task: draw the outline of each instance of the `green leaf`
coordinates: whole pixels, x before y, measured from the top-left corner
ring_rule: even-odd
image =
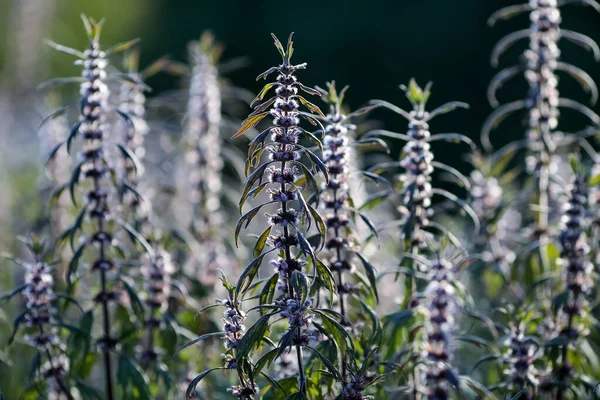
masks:
[[[266,71],[262,73],[257,76],[256,81],[260,80],[261,78],[266,80],[267,76],[274,72],[278,71],[278,67],[271,67]]]
[[[368,261],[363,255],[358,252],[355,252],[361,261],[365,270],[366,274],[370,284],[369,290],[375,295],[377,302],[379,302],[377,287],[376,271],[372,264],[368,262]]]
[[[238,347],[235,353],[236,360],[239,362],[248,356],[254,347],[258,347],[269,327],[269,319],[274,314],[267,314],[258,319],[246,332],[243,336],[238,345]]]
[[[262,252],[263,251],[272,229],[272,225],[269,225],[266,230],[261,234],[256,243],[253,251],[254,257],[259,257]]]
[[[151,394],[148,380],[143,371],[134,359],[124,355],[119,355],[118,366],[117,379],[120,386],[127,391],[130,386],[139,394],[136,398],[143,400],[151,400]]]
[[[75,385],[80,392],[84,395],[83,398],[88,399],[103,400],[103,396],[101,392],[97,389],[83,380],[77,377],[74,377],[76,383]]]
[[[313,311],[321,316],[323,327],[325,328],[326,334],[329,337],[334,341],[342,354],[346,353],[348,347],[354,348],[352,339],[349,334],[343,326],[338,322],[325,313],[321,310],[316,309]]]
[[[226,333],[222,332],[211,332],[213,333],[208,333],[201,336],[187,343],[174,352],[173,356],[174,356],[179,353],[183,350],[199,342],[208,338],[211,338],[215,336],[220,336],[224,337]]]
[[[279,275],[275,273],[264,285],[260,295],[260,304],[263,305],[272,304],[276,291]],[[266,309],[261,308],[260,311],[261,315],[265,315]]]
[[[239,207],[241,211],[243,205],[249,196],[253,187],[257,181],[259,185],[262,183],[263,175],[266,169],[271,163],[264,163],[255,170],[252,173],[247,179],[246,183],[242,192],[241,198]]]
[[[140,322],[144,322],[144,308],[142,303],[140,299],[137,294],[136,290],[126,277],[121,277],[120,279],[123,284],[126,291],[130,300],[131,305],[134,313]]]
[[[111,47],[107,50],[105,52],[106,55],[109,55],[113,53],[117,53],[122,52],[131,48],[139,43],[141,39],[139,38],[135,38],[135,39],[128,41],[119,43]]]
[[[203,372],[194,378],[189,385],[186,391],[186,400],[190,400],[193,395],[194,395],[196,388],[196,387],[200,381],[210,373],[213,371],[218,370],[223,370],[226,368],[222,367],[215,367],[217,368],[212,368]]]
[[[304,302],[308,295],[308,283],[305,274],[301,272],[297,271],[293,271],[291,277],[290,282],[296,293],[299,294],[301,301]]]
[[[141,163],[138,157],[128,148],[120,144],[116,144],[121,154],[124,159],[129,160],[133,163],[136,174],[141,175],[144,171],[143,165]]]
[[[366,198],[364,203],[359,207],[359,210],[369,209],[369,210],[374,208],[384,200],[390,197],[391,191],[387,190],[384,191],[382,191],[371,194]]]
[[[271,34],[271,35],[274,41],[274,44],[277,49],[282,57],[285,58],[285,51],[283,46],[277,37],[272,33]]]
[[[272,350],[271,350],[265,354],[261,356],[261,357],[256,363],[253,370],[253,375],[257,375],[261,372],[263,368],[268,367],[270,366],[275,359],[278,353],[278,349],[276,348]]]
[[[383,150],[386,154],[390,154],[390,150],[386,142],[379,138],[365,138],[355,142],[355,146],[359,147],[363,150]]]
[[[251,284],[257,274],[263,260],[267,253],[264,253],[250,262],[241,275],[236,286],[235,297],[236,301],[240,292],[245,294],[245,292]]]
[[[268,110],[267,112],[260,113],[247,118],[242,124],[241,128],[232,136],[232,139],[234,139],[241,136],[247,131],[257,125],[262,119],[268,115],[270,115],[269,114]]]
[[[87,162],[84,160],[77,164],[73,170],[69,183],[69,190],[71,198],[73,205],[77,206],[77,203],[75,197],[75,187],[79,180],[80,175],[82,166]]]
[[[277,82],[266,83],[265,85],[259,93],[253,100],[250,104],[250,107],[253,107],[254,104],[259,101],[263,100],[264,97],[267,93],[273,86],[277,85]],[[265,78],[266,80],[266,75]]]
[[[301,103],[306,107],[312,112],[322,117],[326,117],[325,116],[322,112],[319,107],[305,99],[305,98],[301,96],[297,96]]]
[[[324,245],[325,241],[325,237],[327,232],[327,229],[323,219],[317,210],[312,207],[311,205],[307,204],[307,206],[312,217],[314,219],[317,226],[318,230],[321,235],[322,239],[321,241]]]
[[[317,275],[321,281],[326,287],[330,294],[330,302],[333,302],[333,295],[337,292],[337,288],[333,274],[328,266],[321,261],[317,259],[316,268]]]
[[[234,235],[236,247],[240,248],[239,247],[239,235],[244,224],[246,229],[253,219],[264,206],[275,202],[271,201],[270,202],[264,203],[252,209],[242,216],[239,219],[235,228],[235,233]]]
[[[4,300],[8,300],[17,294],[23,291],[28,285],[27,284],[23,284],[19,286],[11,291],[3,293],[4,294],[0,295],[0,301]]]
[[[343,381],[342,375],[341,374],[335,367],[333,363],[317,350],[311,346],[307,346],[307,348],[314,352],[318,356],[325,366],[330,373],[339,381]]]
[[[75,275],[77,271],[79,264],[80,259],[83,254],[84,250],[88,243],[82,243],[77,249],[74,253],[68,265],[66,276],[66,280],[67,286],[71,289],[73,284],[72,279],[73,275]]]

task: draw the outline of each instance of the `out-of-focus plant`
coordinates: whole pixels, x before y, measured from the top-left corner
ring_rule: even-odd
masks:
[[[107,122],[110,110],[108,104],[109,91],[106,83],[108,79],[139,82],[136,77],[125,74],[115,74],[109,77],[106,72],[107,58],[111,54],[128,49],[135,44],[135,40],[115,45],[106,51],[101,50],[99,42],[102,24],[83,16],[83,21],[89,40],[89,48],[82,52],[49,41],[51,46],[58,50],[77,57],[76,64],[83,66],[82,78],[58,78],[49,83],[80,82],[79,121],[73,125],[66,140],[55,147],[51,153],[51,159],[64,144],[71,154],[75,143],[81,139],[81,147],[69,183],[65,185],[78,212],[76,219],[60,239],[70,242],[73,252],[66,276],[70,291],[75,291],[84,275],[78,273],[82,259],[89,255],[91,262],[89,268],[98,274],[100,291],[93,297],[93,303],[101,308],[101,336],[97,341],[97,345],[103,356],[105,395],[108,399],[115,399],[115,390],[111,352],[117,350],[120,340],[113,331],[116,324],[115,314],[110,312],[124,309],[116,305],[121,295],[121,288],[125,287],[130,300],[135,306],[139,300],[133,287],[121,276],[120,265],[116,258],[123,256],[124,252],[115,235],[118,227],[123,228],[152,255],[153,251],[140,234],[113,212],[115,187],[118,183],[115,171],[108,157],[110,141],[108,140],[109,130]],[[137,381],[135,391],[143,393],[149,398],[149,388],[135,360],[122,352],[119,356],[119,384],[125,393],[133,391],[132,382]],[[120,115],[130,121],[129,117],[119,110]],[[135,158],[130,154],[124,153],[134,162]],[[146,384],[139,386],[140,380]],[[127,332],[121,332],[122,337]],[[56,195],[61,196],[60,190]]]
[[[76,388],[77,383],[69,373],[69,361],[68,354],[64,340],[61,334],[66,329],[77,329],[64,321],[58,310],[58,300],[64,298],[73,301],[68,295],[56,293],[52,268],[46,260],[50,255],[49,250],[39,237],[34,237],[22,240],[33,256],[32,261],[25,261],[14,257],[8,254],[2,254],[3,258],[7,258],[25,270],[24,282],[13,290],[1,296],[2,300],[7,300],[19,294],[23,296],[25,303],[25,308],[18,316],[14,323],[14,330],[9,340],[9,344],[13,342],[19,328],[26,330],[25,341],[36,349],[36,354],[31,363],[31,369],[32,373],[25,389],[27,393],[37,392],[49,399],[80,399],[79,392]]]

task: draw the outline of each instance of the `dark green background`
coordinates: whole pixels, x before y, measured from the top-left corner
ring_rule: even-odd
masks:
[[[54,37],[70,44],[82,43],[83,38],[78,13],[83,12],[95,17],[106,17],[106,42],[138,36],[142,38],[143,61],[148,62],[166,53],[177,59],[186,60],[186,43],[209,28],[226,46],[225,59],[247,55],[251,61],[250,66],[230,75],[234,83],[256,92],[261,86],[253,78],[279,60],[268,33],[273,32],[284,41],[291,30],[296,33],[295,62],[308,62],[308,69],[300,77],[307,85],[322,85],[332,79],[351,86],[348,98],[351,106],[356,107],[373,98],[381,98],[407,106],[398,85],[414,77],[420,82],[434,81],[432,107],[453,99],[471,103],[471,111],[458,111],[453,115],[441,118],[434,124],[434,130],[449,132],[459,131],[478,138],[481,125],[491,110],[485,96],[486,87],[494,72],[489,63],[489,55],[495,42],[509,32],[528,27],[529,21],[526,14],[490,28],[485,21],[494,10],[517,2],[496,0],[371,0],[250,1],[234,0],[207,1],[177,0],[102,0],[97,2],[74,0],[61,3],[53,22]],[[600,40],[600,15],[588,7],[568,6],[563,11],[564,26]],[[563,59],[583,68],[598,81],[600,77],[600,65],[595,63],[591,54],[567,42],[562,42]],[[527,87],[520,77],[499,93],[501,101],[515,100],[524,96]],[[504,143],[522,135],[519,118],[514,118],[495,138],[496,143]],[[561,94],[583,101],[589,99],[569,77],[563,77],[560,84]],[[405,125],[401,119],[379,110],[374,117],[383,118],[387,129],[403,130]],[[506,66],[517,63],[527,40],[504,55],[500,65]],[[585,121],[570,113],[564,112],[563,129],[578,129]],[[153,79],[150,84],[161,90],[177,84],[175,80],[162,77]]]

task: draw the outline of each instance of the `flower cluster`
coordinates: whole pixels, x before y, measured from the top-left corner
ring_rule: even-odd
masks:
[[[427,399],[448,399],[450,384],[449,374],[453,374],[451,364],[454,352],[454,341],[453,337],[457,328],[455,317],[458,310],[458,304],[456,291],[452,283],[455,279],[454,268],[451,262],[444,259],[439,259],[429,267],[428,278],[429,283],[424,292],[423,306],[426,318],[425,323],[425,346],[424,350],[426,387],[424,391]]]
[[[120,163],[120,170],[122,183],[121,194],[123,207],[132,214],[134,228],[145,236],[149,234],[150,227],[148,223],[149,209],[140,193],[140,178],[142,174],[141,164],[146,152],[144,145],[145,137],[151,129],[146,120],[146,97],[145,92],[149,89],[143,83],[141,73],[137,72],[137,57],[130,57],[129,73],[132,80],[120,84],[118,111],[128,119],[119,123],[120,133],[120,142],[127,151]]]
[[[407,224],[411,218],[414,225],[414,234],[411,240],[410,247],[421,248],[425,246],[425,241],[421,230],[428,225],[431,214],[431,199],[432,195],[431,176],[433,169],[431,163],[434,157],[430,150],[430,144],[426,142],[430,138],[429,126],[426,120],[426,114],[421,110],[415,110],[410,113],[412,119],[409,123],[409,129],[407,133],[410,139],[402,150],[406,155],[401,162],[401,166],[406,170],[400,178],[406,189],[404,193],[402,212],[405,216]]]
[[[534,364],[538,357],[539,344],[532,338],[525,335],[524,330],[524,326],[517,325],[512,327],[510,334],[506,340],[505,346],[507,350],[503,358],[506,367],[503,372],[509,379],[509,388],[513,394],[521,393],[522,398],[528,400],[534,398],[533,388],[537,386],[539,382],[538,378],[540,374]]]
[[[230,299],[222,301],[226,308],[223,321],[225,336],[225,343],[224,343],[227,353],[222,355],[227,369],[237,369],[238,365],[234,355],[236,350],[243,335],[246,330],[244,323],[246,318],[245,314],[234,305],[234,301]]]
[[[15,331],[9,340],[9,344],[13,341],[16,330],[23,326],[28,330],[24,338],[37,352],[37,358],[33,361],[31,369],[36,385],[44,383],[46,398],[54,400],[79,400],[79,392],[75,389],[68,386],[70,361],[66,354],[66,348],[60,337],[61,318],[54,304],[58,297],[54,289],[54,280],[51,267],[43,260],[45,251],[44,244],[35,236],[30,240],[22,240],[34,256],[31,262],[17,259],[5,253],[0,254],[0,257],[6,257],[25,269],[24,283],[9,295],[2,295],[5,300],[19,293],[23,296],[25,303],[25,309],[14,322]]]
[[[531,154],[528,158],[527,163],[530,171],[538,171],[544,167],[549,167],[552,160],[551,154],[547,148],[547,143],[551,141],[550,134],[558,126],[559,106],[558,80],[555,71],[560,54],[557,44],[560,38],[560,27],[561,17],[556,0],[531,0],[532,10],[530,16],[532,25],[530,29],[529,48],[525,53],[527,64],[525,76],[531,88],[527,97],[527,106],[529,110],[529,122],[527,137]]]
[[[156,361],[158,354],[154,348],[153,338],[155,330],[160,327],[162,314],[167,310],[171,293],[172,280],[172,276],[175,272],[175,267],[172,262],[171,255],[162,248],[157,248],[154,255],[148,255],[141,269],[141,273],[145,284],[145,303],[147,307],[148,313],[145,323],[147,331],[148,342],[141,358],[146,361]]]
[[[185,128],[185,136],[187,144],[186,160],[188,167],[189,198],[192,205],[192,230],[197,240],[203,247],[203,259],[197,261],[202,274],[211,274],[218,269],[225,271],[229,269],[221,233],[223,218],[221,211],[222,179],[221,172],[223,165],[221,154],[221,125],[222,121],[221,104],[221,94],[217,64],[222,49],[215,44],[213,36],[205,33],[199,41],[190,42],[189,49],[192,64],[187,109],[187,122]]]
[[[382,100],[375,100],[370,103],[392,110],[409,121],[407,135],[398,134],[393,132],[382,131],[383,136],[399,137],[407,141],[402,151],[403,157],[399,164],[403,171],[399,178],[402,189],[402,200],[398,210],[403,215],[402,234],[408,250],[421,249],[426,246],[426,233],[424,229],[429,226],[432,213],[431,202],[434,193],[449,197],[447,192],[432,188],[431,181],[431,176],[434,171],[434,156],[430,149],[431,145],[432,135],[429,129],[429,122],[438,115],[446,113],[459,107],[468,108],[467,104],[459,102],[446,103],[430,112],[425,111],[425,107],[431,94],[430,90],[431,82],[423,90],[412,78],[408,86],[401,86],[414,109],[409,112]],[[456,134],[454,140],[470,142],[461,135]],[[443,169],[452,171],[452,169],[438,163]]]
[[[506,245],[507,237],[518,225],[514,221],[520,221],[520,217],[517,211],[511,208],[501,211],[503,190],[495,177],[487,177],[479,170],[474,170],[471,174],[470,178],[471,188],[470,192],[471,196],[471,200],[470,204],[480,221],[481,225],[480,236],[479,240],[489,248],[482,255],[484,262],[501,266],[503,271],[508,271],[508,266],[515,260],[515,253]]]
[[[68,358],[63,355],[65,349],[58,336],[56,310],[53,305],[55,298],[53,287],[54,282],[49,265],[39,261],[26,264],[27,270],[25,276],[26,289],[22,292],[26,300],[27,314],[25,315],[27,326],[34,329],[35,333],[27,338],[29,342],[47,357],[42,370],[43,377],[48,380],[48,398],[55,399],[64,399],[63,394],[65,390],[63,382],[68,373],[69,363]]]
[[[329,91],[323,90],[323,95],[330,107],[325,128],[323,160],[328,169],[330,178],[328,182],[323,184],[321,198],[325,214],[323,218],[328,230],[325,247],[330,253],[328,264],[332,271],[337,272],[338,280],[338,289],[340,312],[342,316],[346,317],[345,302],[344,296],[356,289],[351,284],[344,282],[344,276],[351,268],[350,257],[346,250],[350,245],[351,239],[348,227],[351,221],[348,209],[349,187],[349,169],[348,162],[351,157],[350,131],[356,127],[347,123],[347,116],[342,113],[341,107],[346,89],[344,89],[338,94],[335,88],[335,82],[328,83]]]
[[[272,213],[266,213],[268,226],[255,247],[255,259],[248,268],[258,265],[264,256],[262,249],[268,243],[278,255],[271,263],[276,271],[277,285],[280,295],[271,305],[276,305],[277,313],[288,320],[289,328],[286,335],[290,340],[286,346],[291,348],[295,345],[298,364],[299,392],[307,396],[307,386],[302,357],[302,350],[313,338],[307,329],[312,320],[312,300],[306,298],[308,291],[308,280],[304,272],[308,258],[316,267],[317,261],[313,253],[312,245],[308,242],[304,228],[304,221],[308,221],[308,228],[314,219],[318,219],[318,225],[325,225],[320,216],[304,199],[300,187],[296,183],[301,169],[307,180],[315,182],[311,169],[301,162],[301,157],[307,157],[314,168],[326,174],[328,169],[311,150],[299,144],[301,135],[305,134],[310,140],[316,137],[299,126],[301,118],[315,124],[320,124],[314,115],[300,110],[301,104],[324,118],[319,108],[299,94],[299,90],[312,94],[320,94],[317,90],[308,87],[299,82],[295,75],[297,71],[306,68],[306,64],[291,65],[290,60],[294,49],[291,34],[286,49],[274,35],[275,45],[283,59],[281,64],[266,71],[258,77],[265,78],[273,72],[278,72],[276,81],[265,86],[252,104],[261,101],[271,88],[275,88],[275,96],[256,106],[234,137],[240,136],[267,116],[273,117],[273,126],[260,133],[251,143],[248,154],[247,169],[255,164],[259,164],[249,176],[240,201],[240,208],[252,193],[258,193],[266,188],[271,200],[254,208],[240,218],[236,229],[238,233],[244,223],[248,224],[258,213],[262,207],[268,204],[277,204],[277,209]],[[269,152],[268,160],[260,165],[260,155],[265,151]],[[293,208],[291,203],[299,205],[299,209]],[[247,287],[243,281],[237,284]],[[264,177],[269,180],[263,184]],[[322,238],[326,232],[320,232]]]
[[[373,396],[366,396],[364,393],[367,386],[370,383],[365,379],[366,377],[361,375],[357,375],[350,373],[349,376],[349,380],[342,389],[342,398],[345,400],[370,400],[374,398]]]
[[[587,208],[588,204],[588,186],[584,178],[576,176],[569,189],[569,199],[565,206],[559,242],[561,247],[561,261],[564,268],[564,277],[568,298],[562,310],[563,327],[560,333],[566,337],[569,342],[574,341],[584,332],[584,328],[577,323],[577,319],[583,318],[587,313],[587,302],[586,297],[593,285],[591,274],[593,266],[590,260],[590,249],[587,243],[587,236],[585,232],[588,224]]]

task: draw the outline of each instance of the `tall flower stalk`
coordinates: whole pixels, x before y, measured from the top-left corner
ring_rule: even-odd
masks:
[[[587,298],[593,286],[591,274],[593,270],[586,231],[589,227],[588,194],[588,183],[587,178],[581,170],[575,170],[575,176],[568,190],[568,200],[565,206],[562,222],[562,228],[559,237],[561,264],[564,270],[564,279],[567,298],[559,313],[559,335],[564,341],[561,351],[560,365],[555,370],[556,377],[560,382],[568,384],[573,377],[573,368],[569,360],[569,349],[576,344],[579,338],[587,333],[585,325],[589,311],[589,304]],[[557,399],[563,399],[565,389],[561,386],[557,388]]]
[[[153,253],[141,256],[142,266],[140,270],[143,281],[143,290],[146,313],[144,322],[145,338],[141,355],[142,365],[147,368],[159,359],[160,353],[156,346],[155,339],[156,333],[163,323],[163,317],[168,308],[169,299],[171,295],[172,278],[176,269],[171,256],[161,245],[161,233],[154,224],[154,218],[147,190],[148,186],[143,177],[144,171],[143,159],[146,153],[144,138],[151,129],[146,119],[146,99],[145,94],[149,89],[144,80],[169,67],[171,62],[165,58],[160,58],[143,70],[139,71],[139,51],[132,51],[124,58],[128,74],[131,79],[122,83],[119,98],[119,112],[126,117],[121,126],[119,149],[123,157],[119,167],[121,179],[120,188],[121,200],[131,225],[153,249]]]
[[[83,52],[50,42],[50,45],[58,50],[78,57],[76,64],[83,67],[82,78],[58,78],[59,82],[80,82],[80,95],[79,120],[71,129],[67,139],[53,150],[51,157],[56,154],[61,145],[66,144],[67,150],[71,153],[73,140],[81,139],[81,150],[78,154],[79,163],[74,166],[68,187],[74,205],[78,206],[77,187],[83,195],[84,204],[79,206],[78,215],[73,223],[62,236],[69,239],[73,248],[77,236],[80,244],[74,251],[67,273],[67,282],[71,288],[81,258],[91,246],[95,256],[90,268],[99,275],[100,292],[94,296],[94,303],[100,306],[102,318],[102,334],[97,343],[103,355],[105,395],[108,400],[114,399],[114,390],[111,357],[111,351],[115,349],[118,339],[112,335],[110,305],[119,300],[118,273],[118,263],[111,257],[111,249],[117,245],[114,235],[113,220],[117,220],[111,211],[109,200],[112,183],[110,175],[113,171],[107,157],[108,117],[108,99],[107,74],[105,70],[108,63],[106,57],[112,53],[124,50],[131,46],[135,41],[118,44],[106,51],[102,51],[99,42],[102,24],[83,16],[82,17],[89,40],[89,47]],[[84,221],[89,221],[89,228],[84,230]],[[114,78],[129,78],[124,76],[114,76]]]
[[[460,102],[448,102],[428,113],[425,108],[430,96],[431,82],[424,88],[419,87],[415,81],[411,80],[408,86],[401,86],[413,108],[410,113],[388,102],[380,100],[372,100],[373,104],[390,109],[409,121],[407,135],[381,130],[370,132],[367,136],[381,136],[401,139],[407,141],[402,152],[404,157],[398,162],[386,163],[374,166],[371,170],[382,172],[388,169],[401,167],[403,171],[399,178],[398,185],[401,189],[401,204],[397,209],[403,216],[402,231],[406,252],[417,253],[426,246],[427,230],[431,225],[430,220],[432,213],[432,197],[436,194],[447,198],[460,204],[477,223],[477,218],[472,209],[462,202],[454,195],[446,191],[431,186],[431,179],[435,169],[451,173],[461,182],[469,181],[455,169],[435,161],[431,148],[430,142],[437,140],[449,140],[462,141],[472,146],[472,141],[464,136],[456,134],[439,134],[432,136],[429,127],[429,122],[438,115],[446,113],[458,108],[468,108],[467,104]],[[391,192],[383,192],[382,197],[390,196]]]
[[[524,55],[526,62],[522,65],[509,67],[501,71],[493,78],[488,91],[489,102],[498,109],[490,115],[482,130],[482,142],[487,151],[491,151],[493,147],[490,140],[490,132],[508,115],[519,110],[526,109],[528,114],[528,124],[525,138],[528,150],[527,164],[528,170],[537,179],[537,210],[534,233],[541,243],[547,243],[551,200],[556,197],[559,188],[552,184],[550,176],[557,171],[557,163],[556,152],[562,140],[554,134],[558,126],[559,116],[559,108],[570,108],[582,113],[596,123],[600,123],[600,117],[587,107],[575,101],[559,97],[557,72],[562,71],[575,78],[591,96],[591,103],[595,104],[598,97],[598,90],[592,78],[584,71],[570,64],[560,61],[560,51],[557,43],[563,38],[596,52],[595,56],[600,60],[600,51],[593,41],[588,37],[560,27],[561,21],[560,4],[579,3],[593,6],[593,2],[583,1],[531,0],[528,4],[507,7],[498,11],[489,20],[490,25],[501,19],[506,19],[524,12],[530,12],[531,28],[512,33],[501,40],[494,49],[492,56],[492,65],[497,66],[501,55],[518,40],[529,38],[529,46]],[[525,99],[508,103],[499,107],[496,93],[501,86],[519,73],[523,74],[529,85],[529,92]]]
[[[288,320],[288,330],[281,339],[279,354],[295,348],[298,370],[298,392],[302,398],[307,398],[308,394],[303,352],[313,338],[309,328],[317,311],[313,308],[313,300],[309,297],[309,280],[303,269],[311,262],[318,275],[332,291],[333,287],[331,272],[315,257],[312,246],[307,239],[306,230],[314,220],[321,235],[325,235],[325,224],[315,209],[305,201],[297,181],[301,170],[306,180],[317,191],[315,180],[310,168],[301,162],[302,155],[306,156],[312,166],[327,175],[327,168],[311,150],[299,144],[302,134],[321,145],[316,137],[299,126],[300,119],[305,119],[314,124],[320,124],[314,114],[298,110],[301,104],[324,118],[319,108],[298,94],[299,89],[311,95],[319,92],[300,83],[295,76],[296,72],[306,68],[306,64],[291,65],[290,61],[294,50],[291,34],[286,49],[273,34],[275,45],[283,59],[282,64],[269,69],[257,78],[265,78],[272,73],[278,72],[276,82],[267,83],[254,102],[261,101],[271,88],[275,88],[275,96],[256,106],[254,111],[244,122],[234,138],[240,136],[268,115],[273,116],[273,126],[260,133],[251,143],[248,155],[248,166],[257,166],[249,176],[240,203],[240,208],[251,195],[255,196],[268,187],[269,201],[254,208],[241,217],[236,228],[236,239],[243,225],[247,226],[265,205],[274,204],[280,206],[274,214],[266,214],[269,225],[261,235],[255,247],[255,258],[246,269],[238,282],[236,296],[247,291],[257,273],[265,254],[276,252],[279,256],[271,262],[276,272],[265,287],[266,299],[273,298],[277,289],[280,294],[268,307],[273,311],[262,317],[253,327],[260,326],[266,328],[269,318],[277,314]],[[260,157],[265,150],[269,153],[268,161],[262,162]],[[267,242],[272,246],[272,250],[262,253]],[[303,218],[307,223],[306,228],[301,227]],[[269,133],[272,141],[266,144]],[[301,209],[292,208],[296,203]]]
[[[33,261],[29,262],[15,258],[6,254],[1,254],[25,269],[24,283],[11,292],[9,296],[2,296],[5,300],[19,293],[23,295],[26,309],[19,316],[15,322],[15,331],[9,340],[11,343],[17,330],[23,324],[29,332],[25,337],[26,341],[36,349],[37,355],[30,370],[38,372],[37,382],[46,384],[46,398],[53,400],[74,399],[79,397],[77,391],[71,387],[69,380],[69,360],[66,354],[66,348],[60,337],[61,318],[55,304],[58,297],[54,289],[54,280],[51,267],[44,260],[45,253],[44,245],[36,236],[31,240],[24,242],[33,255]]]
[[[423,357],[426,387],[422,389],[426,398],[432,400],[450,399],[450,390],[457,380],[452,366],[452,362],[455,349],[454,337],[458,327],[455,316],[459,310],[457,293],[453,285],[455,279],[454,266],[449,260],[439,258],[428,267],[428,284],[424,291],[423,307],[425,315],[425,345]]]
[[[536,368],[535,363],[539,356],[540,347],[536,339],[526,334],[526,326],[522,323],[518,323],[511,327],[510,332],[506,340],[506,351],[503,357],[503,362],[506,366],[503,372],[508,379],[507,386],[512,397],[518,394],[525,400],[530,400],[535,398],[536,390],[539,383],[540,371]]]
[[[359,258],[363,265],[369,282],[368,289],[377,299],[376,272],[374,268],[360,252],[358,238],[354,232],[356,218],[357,214],[371,230],[373,235],[377,235],[374,225],[367,217],[355,208],[350,186],[351,174],[363,172],[357,169],[352,170],[356,165],[352,146],[361,145],[362,141],[355,141],[352,134],[356,127],[350,123],[351,118],[368,112],[373,106],[363,108],[346,115],[341,111],[347,87],[337,92],[334,81],[327,84],[328,90],[320,89],[324,100],[330,107],[325,119],[325,127],[323,160],[329,172],[329,180],[323,184],[320,198],[324,214],[323,218],[327,231],[324,254],[327,258],[327,265],[337,276],[338,311],[341,317],[340,323],[347,326],[351,324],[348,306],[348,297],[354,294],[364,298],[360,291],[359,285],[353,284],[349,279],[355,270],[355,258]],[[347,364],[350,354],[342,354],[341,367],[345,385],[349,385],[344,398],[354,398],[359,391],[360,373],[350,378],[350,382],[346,382]],[[374,347],[377,343],[371,343]]]
[[[187,144],[186,159],[188,170],[189,199],[192,205],[191,231],[196,239],[202,246],[201,258],[194,273],[211,274],[218,270],[227,271],[229,262],[222,238],[222,225],[225,220],[221,210],[223,158],[221,149],[222,139],[222,130],[221,91],[217,66],[223,48],[216,44],[212,35],[205,32],[199,41],[190,42],[189,50],[192,66],[190,77],[189,98],[187,106],[187,121],[185,127],[185,140]]]

